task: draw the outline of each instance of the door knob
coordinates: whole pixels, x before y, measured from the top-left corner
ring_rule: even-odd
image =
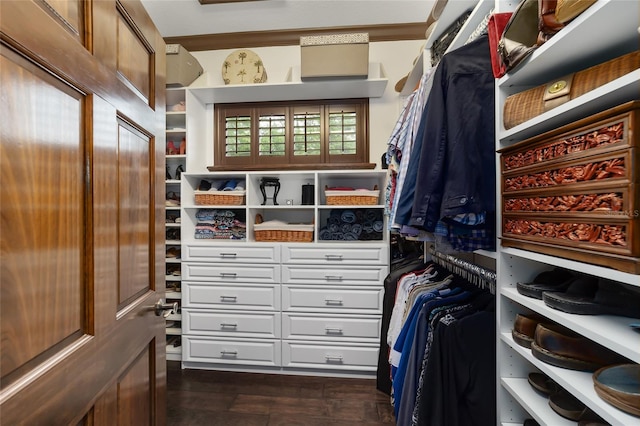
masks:
[[[157,317],[162,315],[166,319],[172,312],[177,314],[178,308],[178,302],[170,303],[166,303],[160,298],[154,306],[154,311]]]

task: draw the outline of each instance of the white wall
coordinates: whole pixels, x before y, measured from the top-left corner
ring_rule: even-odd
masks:
[[[370,103],[370,162],[380,165],[380,158],[386,147],[390,134],[399,116],[405,98],[401,97],[394,89],[395,83],[410,71],[424,44],[423,40],[411,41],[377,42],[369,44],[369,61],[381,63],[388,82],[385,92],[381,98],[371,98]],[[285,82],[291,68],[300,65],[300,46],[295,46],[255,48],[250,49],[260,56],[267,72],[268,83]],[[227,56],[236,49],[192,52],[205,71],[190,87],[207,87],[224,85],[222,77],[222,65]]]

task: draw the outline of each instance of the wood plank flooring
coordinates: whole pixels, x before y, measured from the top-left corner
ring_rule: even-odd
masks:
[[[377,390],[375,380],[248,373],[244,373],[198,370],[181,370],[179,362],[168,362],[168,401],[167,422],[168,426],[204,425],[209,426],[329,426],[352,426],[356,425],[383,426],[395,425],[392,408],[389,401],[389,396]]]

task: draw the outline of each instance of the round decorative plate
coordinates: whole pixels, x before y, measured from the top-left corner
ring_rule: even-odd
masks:
[[[256,53],[250,50],[244,49],[233,51],[222,64],[222,75],[225,85],[234,84],[248,84],[265,83],[267,80],[267,74],[262,61]]]

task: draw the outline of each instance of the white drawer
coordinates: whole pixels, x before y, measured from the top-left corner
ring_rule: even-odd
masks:
[[[378,285],[382,286],[385,278],[388,274],[388,268],[385,266],[368,266],[364,267],[350,266],[331,267],[323,266],[297,265],[282,265],[282,283],[303,283],[316,284],[345,285]]]
[[[233,337],[280,338],[281,334],[281,326],[280,313],[252,313],[248,314],[244,313],[228,311],[218,311],[214,312],[183,309],[182,314],[182,320],[183,334],[204,335],[225,335]]]
[[[375,343],[380,341],[381,319],[380,315],[374,316],[347,316],[314,314],[306,313],[302,314],[292,313],[284,313],[282,317],[282,339],[326,340],[337,341],[347,340],[348,341],[358,341]]]
[[[282,255],[283,263],[300,264],[327,264],[331,265],[350,264],[359,264],[357,265],[370,264],[387,265],[389,261],[388,245],[366,245],[366,242],[359,245],[334,245],[320,247],[298,246],[282,245]]]
[[[344,369],[354,371],[376,371],[378,359],[378,345],[374,344],[351,343],[346,345],[308,342],[301,342],[283,341],[282,348],[282,361],[283,367],[333,369]]]
[[[280,265],[238,265],[224,264],[188,263],[182,263],[182,276],[183,280],[192,280],[213,282],[236,283],[280,283]]]
[[[280,245],[267,245],[247,246],[243,244],[223,245],[193,245],[189,244],[184,246],[182,253],[182,259],[185,261],[196,261],[234,263],[244,262],[259,263],[280,263]]]
[[[182,307],[193,308],[241,309],[256,310],[280,310],[280,285],[250,285],[246,284],[240,285],[217,284],[196,282],[183,282],[182,303]]]
[[[183,348],[183,361],[188,362],[201,362],[227,364],[256,365],[259,366],[281,366],[281,344],[280,340],[261,340],[239,339],[220,338],[187,336],[183,336],[182,340]]]
[[[282,285],[282,310],[292,312],[321,312],[365,314],[381,314],[384,289],[380,287],[354,287],[306,286]]]

